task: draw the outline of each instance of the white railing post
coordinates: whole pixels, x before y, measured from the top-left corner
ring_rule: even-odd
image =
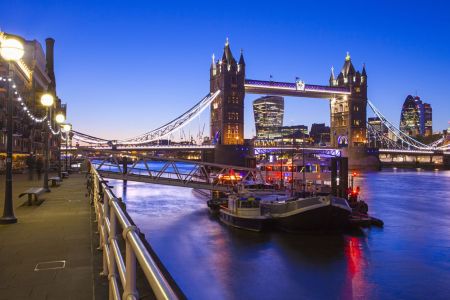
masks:
[[[108,201],[105,201],[105,192],[103,192],[102,194],[103,206],[99,200],[99,206],[101,214],[100,218],[101,220],[101,245],[103,252],[103,269],[101,273],[101,275],[106,276],[108,276],[108,262],[107,257],[109,253],[108,252],[108,232],[106,224],[107,224],[106,220],[108,217],[107,211],[109,210],[108,207]],[[100,183],[99,190],[100,191],[102,190],[102,186]]]
[[[110,208],[110,227],[109,238],[110,260],[108,279],[109,279],[109,299],[111,300],[117,298],[114,296],[118,296],[120,295],[115,295],[116,291],[112,282],[117,280],[116,259],[115,259],[113,247],[113,241],[116,240],[117,236],[117,220],[113,209]],[[112,206],[112,201],[116,200],[115,199],[111,199],[107,202],[109,202],[110,206]]]
[[[123,232],[123,237],[125,241],[126,245],[126,251],[125,256],[126,254],[125,263],[126,267],[125,284],[123,295],[123,299],[128,300],[138,300],[138,293],[136,287],[136,256],[130,243],[127,236],[130,231],[135,231],[138,229],[134,226],[130,226],[125,228]]]
[[[94,198],[94,205],[96,209],[97,227],[99,235],[99,245],[96,250],[102,251],[104,242],[103,239],[103,231],[102,233],[103,227],[103,221],[102,214],[101,210],[102,210],[101,204],[99,200],[99,193],[100,187],[99,178],[95,178],[94,181],[95,181]]]

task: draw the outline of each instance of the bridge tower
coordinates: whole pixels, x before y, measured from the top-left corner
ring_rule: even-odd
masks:
[[[252,156],[250,147],[244,144],[244,109],[245,87],[245,63],[242,51],[238,62],[235,59],[232,54],[229,43],[227,38],[221,60],[216,61],[213,55],[210,71],[210,92],[213,93],[220,89],[221,92],[211,104],[210,125],[210,137],[215,146],[214,162],[218,163],[243,166],[248,164],[247,158]]]
[[[227,38],[221,60],[215,61],[214,54],[210,70],[210,92],[213,93],[221,89],[220,95],[211,103],[210,130],[210,136],[213,143],[221,145],[242,145],[244,142],[244,108],[245,86],[245,63],[242,52],[237,63],[232,54],[229,43]]]
[[[329,81],[330,86],[343,87],[349,88],[351,94],[337,97],[331,99],[330,104],[331,143],[332,147],[348,147],[349,149],[359,147],[364,147],[366,142],[366,131],[367,85],[367,75],[364,65],[361,73],[355,70],[350,57],[349,53],[347,53],[344,64],[339,75],[335,79],[333,67],[332,69]]]

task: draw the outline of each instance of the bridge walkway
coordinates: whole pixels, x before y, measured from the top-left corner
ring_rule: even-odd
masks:
[[[85,198],[86,187],[84,174],[72,174],[69,179],[65,179],[59,187],[52,188],[50,193],[46,193],[40,196],[45,201],[40,205],[28,206],[26,197],[18,199],[18,194],[30,187],[41,186],[42,182],[36,179],[29,182],[27,174],[13,175],[13,195],[15,214],[18,219],[18,224],[0,225],[0,299],[86,299],[103,298],[98,289],[94,298],[94,282],[100,271],[95,266],[96,255],[102,257],[92,245],[92,241],[95,237],[91,224],[91,208],[88,198]],[[0,178],[0,208],[2,213],[4,194],[5,178],[3,174]],[[62,263],[55,263],[43,264],[52,261],[65,261],[65,265],[62,269]],[[42,270],[36,271],[36,267]]]

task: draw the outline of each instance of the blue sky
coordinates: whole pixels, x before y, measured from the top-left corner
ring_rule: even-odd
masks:
[[[408,94],[417,94],[432,105],[434,130],[445,129],[450,118],[450,97],[447,91],[450,81],[450,5],[443,1],[226,1],[219,2],[199,1],[52,1],[10,1],[3,4],[0,13],[0,26],[2,30],[21,35],[28,39],[36,39],[43,43],[46,37],[56,38],[55,51],[58,96],[69,106],[69,119],[76,130],[107,138],[125,138],[151,130],[179,115],[209,92],[209,68],[212,54],[221,55],[225,38],[229,36],[231,48],[236,57],[243,48],[247,66],[247,78],[268,79],[271,74],[275,80],[293,81],[296,76],[308,83],[327,84],[331,65],[340,71],[346,51],[350,51],[354,65],[359,70],[364,62],[368,71],[369,98],[394,124],[398,124],[401,105]],[[286,98],[285,125],[310,124],[314,122],[329,122],[329,108],[327,100]],[[251,102],[257,96],[247,95],[246,100],[246,136],[251,136],[254,129]],[[191,126],[194,132],[209,118],[206,113]]]

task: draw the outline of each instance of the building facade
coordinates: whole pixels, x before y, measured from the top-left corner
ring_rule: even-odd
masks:
[[[43,93],[50,92],[55,96],[55,100],[52,110],[55,114],[59,112],[66,114],[66,107],[56,95],[56,80],[55,80],[53,55],[54,39],[46,39],[46,52],[44,52],[41,44],[35,40],[27,40],[22,37],[8,33],[0,32],[0,42],[7,38],[13,38],[19,40],[24,46],[24,56],[19,62],[10,62],[4,61],[0,56],[0,77],[7,78],[12,74],[18,93],[15,97],[21,96],[23,102],[28,108],[30,113],[37,117],[44,117],[46,114],[46,110],[40,102],[40,98]],[[17,159],[25,155],[32,153],[39,156],[43,155],[45,142],[47,141],[48,129],[47,122],[37,123],[30,118],[19,102],[13,100],[13,148],[14,158]],[[0,92],[0,155],[4,157],[6,149],[7,104],[8,98],[8,88],[10,88],[6,81],[1,81]],[[60,141],[59,135],[51,135],[51,152],[55,159]],[[55,130],[59,127],[53,119],[51,125]]]
[[[281,133],[279,129],[283,126],[284,110],[284,98],[277,96],[266,96],[257,99],[253,101],[253,108],[255,123],[256,135],[256,139],[260,141],[269,140],[281,137]]]
[[[214,54],[210,69],[210,92],[213,93],[220,89],[221,92],[213,101],[211,105],[210,126],[210,137],[214,144],[225,145],[240,145],[244,144],[244,108],[245,86],[245,63],[242,51],[240,56],[239,63],[235,60],[232,54],[228,40],[227,39],[221,60],[215,60]]]
[[[304,144],[308,144],[310,143],[308,131],[308,126],[304,125],[294,125],[292,126],[283,126],[279,128],[279,132],[281,132],[281,137],[276,139],[277,144],[286,145]]]
[[[361,72],[356,71],[351,61],[350,55],[347,53],[344,64],[339,74],[336,79],[332,68],[329,82],[330,86],[341,87],[345,87],[349,89],[351,95],[348,95],[332,98],[330,102],[331,147],[363,147],[366,142],[366,118],[367,96],[367,76],[365,67],[364,65]]]
[[[413,137],[420,136],[428,136],[432,135],[432,109],[430,104],[424,102],[417,96],[408,95],[405,100],[402,107],[400,119],[400,130],[405,133]]]
[[[328,145],[330,142],[330,127],[325,125],[325,123],[314,123],[311,125],[311,129],[309,134],[315,144],[324,145]]]

